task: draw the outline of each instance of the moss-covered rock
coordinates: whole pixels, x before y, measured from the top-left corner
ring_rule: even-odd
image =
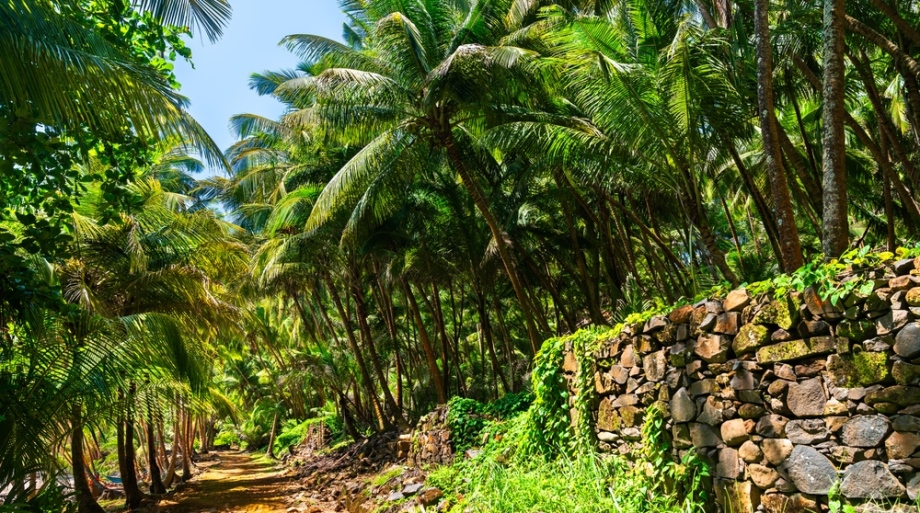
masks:
[[[920,366],[901,361],[897,361],[892,368],[892,375],[897,383],[903,385],[915,385],[920,384]]]
[[[741,327],[732,344],[732,348],[736,355],[740,355],[752,352],[769,342],[770,334],[769,330],[764,325],[750,324],[746,324]]]
[[[787,330],[792,329],[798,322],[800,317],[798,309],[800,303],[797,299],[797,296],[790,295],[772,301],[758,312],[753,319],[751,323],[760,324],[774,325]]]
[[[849,320],[841,321],[836,330],[837,336],[847,338],[857,342],[863,341],[876,336],[876,328],[874,323],[864,320],[855,321]]]
[[[883,382],[890,377],[889,360],[887,353],[863,352],[853,354],[839,355],[832,355],[828,357],[827,366],[829,377],[834,385],[844,388],[852,388],[862,386],[869,386]]]
[[[762,347],[757,352],[757,361],[762,364],[797,360],[811,356],[830,353],[836,349],[836,341],[834,337],[816,337],[808,339],[795,340]]]
[[[865,397],[865,402],[872,406],[877,406],[883,403],[889,403],[904,407],[920,404],[920,388],[900,385],[889,387],[880,390],[871,392]]]

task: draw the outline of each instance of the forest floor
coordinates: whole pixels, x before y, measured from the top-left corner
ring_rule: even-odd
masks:
[[[201,472],[179,490],[163,499],[153,511],[164,513],[190,513],[194,512],[221,513],[239,512],[254,513],[276,513],[305,512],[314,513],[321,511],[302,504],[299,498],[301,487],[292,471],[279,464],[251,454],[240,452],[217,452],[211,459],[198,463]]]

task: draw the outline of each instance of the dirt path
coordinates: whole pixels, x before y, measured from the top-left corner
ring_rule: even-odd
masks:
[[[206,471],[192,479],[182,490],[159,503],[158,511],[164,513],[190,513],[194,512],[227,513],[233,512],[260,513],[284,513],[288,512],[296,483],[283,467],[255,459],[254,455],[232,452],[222,452],[217,454],[217,459],[204,463],[208,467]]]

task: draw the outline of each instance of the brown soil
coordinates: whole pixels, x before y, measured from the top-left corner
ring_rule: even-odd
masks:
[[[232,452],[220,452],[212,459],[199,465],[204,471],[190,481],[179,491],[161,500],[156,511],[163,513],[219,512],[274,513],[285,513],[289,511],[304,511],[309,509],[295,506],[300,488],[295,476],[282,466],[266,462],[251,454]]]

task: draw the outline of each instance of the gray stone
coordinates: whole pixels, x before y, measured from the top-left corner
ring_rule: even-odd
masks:
[[[610,375],[617,384],[623,385],[627,383],[629,376],[629,369],[622,366],[616,365],[612,366],[609,372]]]
[[[911,271],[915,269],[915,263],[914,259],[909,258],[896,261],[893,266],[895,271],[899,276],[906,275],[910,274]]]
[[[614,442],[620,438],[617,435],[608,431],[600,431],[597,435],[598,441],[609,443]]]
[[[740,406],[738,410],[738,414],[741,418],[748,419],[758,419],[766,413],[766,410],[762,407],[755,404],[745,403]]]
[[[795,340],[762,347],[757,350],[757,361],[762,364],[780,362],[793,361],[812,356],[830,353],[835,351],[837,346],[835,337],[823,336],[800,340]]]
[[[789,390],[787,394],[787,404],[789,408],[796,416],[803,417],[812,417],[824,415],[824,411],[827,399],[821,378],[814,378],[797,383],[789,384]]]
[[[690,396],[695,398],[704,395],[712,394],[718,390],[714,380],[710,379],[702,379],[692,382],[688,390]]]
[[[761,449],[768,462],[774,465],[779,465],[785,461],[793,451],[793,445],[790,440],[783,438],[764,439],[761,445]]]
[[[650,333],[662,330],[664,328],[669,324],[668,320],[665,316],[657,315],[659,316],[654,316],[646,322],[643,332],[646,333]]]
[[[717,315],[713,313],[707,313],[700,322],[699,329],[703,331],[710,331],[715,326]]]
[[[612,406],[615,408],[621,408],[627,406],[631,406],[635,405],[639,403],[639,399],[638,395],[634,394],[624,394],[616,397],[612,402]]]
[[[736,312],[730,312],[718,315],[716,324],[713,330],[716,333],[728,335],[737,335],[739,327],[741,323],[741,314]]]
[[[805,420],[790,420],[786,426],[786,437],[794,444],[800,444],[813,445],[830,439],[830,434],[823,419],[807,419]]]
[[[910,386],[896,385],[868,393],[865,399],[866,403],[878,409],[880,407],[879,403],[890,403],[902,407],[906,407],[920,404],[920,388]]]
[[[899,415],[891,418],[892,429],[896,431],[909,432],[920,432],[920,419],[912,415]]]
[[[726,312],[740,312],[751,302],[751,298],[745,288],[740,288],[732,291],[727,294],[725,299],[723,302],[723,307]]]
[[[414,484],[410,484],[405,486],[402,491],[403,495],[407,496],[416,494],[424,486],[423,483],[416,483]]]
[[[624,348],[621,354],[620,359],[620,365],[629,369],[635,368],[638,363],[638,356],[634,347],[632,344],[627,344]]]
[[[840,486],[840,492],[844,497],[852,499],[872,499],[876,500],[890,498],[897,498],[906,495],[906,489],[890,471],[888,467],[883,462],[869,460],[855,463],[845,470]]]
[[[792,481],[799,490],[808,494],[825,495],[830,491],[837,479],[836,470],[828,458],[813,448],[801,445],[795,447],[783,466]]]
[[[731,389],[736,390],[751,390],[756,388],[757,384],[757,379],[753,372],[743,367],[740,367],[735,370],[735,373],[730,382]]]
[[[643,369],[648,380],[654,382],[660,381],[664,376],[666,371],[667,361],[664,350],[661,350],[648,355],[643,358]]]
[[[906,489],[907,490],[908,498],[912,501],[917,501],[918,497],[920,497],[920,474],[910,474],[908,478]]]
[[[719,455],[716,470],[716,476],[732,480],[736,479],[741,475],[742,467],[737,450],[732,448],[724,448],[719,451]]]
[[[675,422],[689,422],[695,419],[697,411],[694,403],[687,392],[686,388],[681,388],[675,393],[670,402],[671,416]]]
[[[884,438],[888,431],[889,427],[889,422],[887,418],[881,415],[860,415],[854,417],[843,426],[841,434],[841,439],[844,445],[865,448],[878,446]]]
[[[896,354],[904,358],[912,358],[920,354],[920,323],[914,322],[908,324],[899,332],[895,338],[894,350]]]
[[[844,446],[838,446],[833,448],[832,448],[830,453],[832,458],[836,461],[843,464],[850,464],[854,462],[860,450],[856,448]]]
[[[714,426],[718,426],[723,422],[725,417],[722,403],[712,396],[708,396],[702,405],[701,411],[696,421]]]
[[[715,447],[722,445],[722,441],[718,432],[711,426],[707,424],[697,423],[690,423],[690,436],[692,443],[692,445],[698,448]]]
[[[750,438],[749,434],[754,430],[754,422],[751,420],[746,420],[738,418],[726,421],[720,427],[721,436],[725,444],[732,447],[738,446],[745,442]]]
[[[878,335],[886,335],[900,329],[906,325],[909,319],[909,313],[905,310],[892,310],[876,320],[876,330]]]
[[[920,366],[907,363],[903,361],[896,361],[892,368],[891,374],[897,383],[903,385],[915,385],[920,384]]]
[[[790,364],[782,363],[775,363],[774,366],[774,372],[777,378],[788,381],[796,381],[797,377],[794,371],[794,369]]]
[[[827,360],[828,377],[833,385],[845,388],[852,388],[862,386],[868,386],[886,381],[890,376],[887,353],[862,351],[857,353],[840,355],[830,355]]]
[[[809,337],[828,334],[830,326],[828,323],[822,320],[806,320],[800,322],[797,329],[800,335],[804,337]]]

